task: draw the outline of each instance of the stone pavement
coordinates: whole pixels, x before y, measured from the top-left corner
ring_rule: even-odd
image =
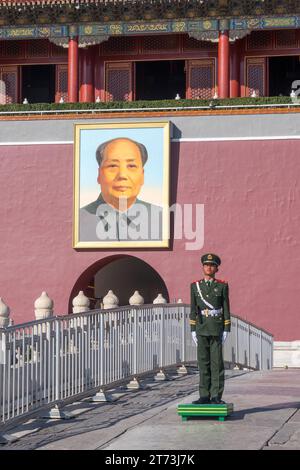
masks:
[[[234,414],[222,423],[215,418],[193,419],[183,423],[176,412],[177,404],[190,402],[198,397],[198,372],[191,367],[189,375],[175,378],[171,381],[155,383],[150,378],[143,381],[145,388],[139,391],[129,392],[118,389],[113,394],[117,399],[111,403],[95,404],[89,403],[85,400],[70,405],[65,408],[78,417],[65,421],[33,419],[9,432],[22,439],[0,447],[1,450],[26,449],[72,450],[79,449],[132,450],[136,449],[159,450],[244,449],[255,449],[274,450],[279,449],[300,450],[300,369],[294,369],[251,372],[239,371],[227,371],[224,400],[234,403]]]

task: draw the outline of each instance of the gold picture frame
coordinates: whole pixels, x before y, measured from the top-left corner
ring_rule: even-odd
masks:
[[[170,121],[143,122],[125,122],[110,122],[94,124],[74,124],[74,172],[73,195],[73,248],[81,249],[142,248],[168,248],[170,236],[169,194],[170,190]],[[104,169],[103,159],[100,164],[98,157],[101,148],[107,148],[105,155],[105,163],[112,148],[111,141],[121,149],[124,144],[138,146],[137,154],[143,158],[140,148],[145,148],[147,157],[142,161],[143,183],[139,185],[140,191],[133,204],[124,212],[115,209],[106,194],[109,190],[101,179],[100,174]],[[108,223],[103,215],[98,213],[100,207],[108,207],[116,218],[118,226],[119,220],[124,217],[132,234],[137,238],[142,231],[145,237],[130,239],[129,229],[126,237],[120,237],[119,233],[111,236],[110,229],[113,224]],[[132,219],[132,209],[137,203],[141,203],[150,213],[150,209],[159,214],[159,224],[151,223],[149,216],[139,224],[134,224],[132,220],[142,220],[138,218]],[[125,187],[117,186],[120,191],[128,191]],[[129,197],[121,196],[125,201],[133,201]],[[156,226],[157,231],[155,236],[151,236]],[[124,157],[119,149],[121,162]],[[122,179],[126,181],[127,176],[122,174]],[[145,236],[146,227],[150,236]],[[114,177],[121,179],[121,175]]]

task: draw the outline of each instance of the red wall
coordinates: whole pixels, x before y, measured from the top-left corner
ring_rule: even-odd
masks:
[[[171,299],[180,297],[189,302],[189,283],[201,276],[200,255],[211,250],[221,255],[222,263],[218,277],[229,280],[232,312],[272,332],[277,340],[287,341],[300,339],[299,291],[300,267],[299,232],[300,210],[299,187],[297,179],[300,169],[300,140],[267,140],[263,141],[195,142],[172,144],[172,203],[205,203],[205,245],[201,251],[185,251],[185,241],[174,241],[172,250],[154,250],[127,252],[148,262],[165,280]],[[0,187],[1,213],[0,236],[0,295],[10,307],[15,323],[34,319],[33,302],[45,289],[54,301],[56,314],[67,313],[69,295],[77,279],[91,264],[116,252],[93,250],[77,251],[72,248],[73,151],[72,145],[0,146]]]

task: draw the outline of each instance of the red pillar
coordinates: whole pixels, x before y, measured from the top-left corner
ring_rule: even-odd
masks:
[[[224,31],[220,31],[219,35],[218,50],[218,96],[221,98],[229,98],[229,34],[228,30]]]
[[[81,49],[80,53],[81,75],[80,98],[80,102],[94,102],[94,80],[93,59],[94,57],[93,50],[90,46],[90,48],[85,48]]]
[[[78,76],[78,37],[74,37],[69,39],[68,57],[68,96],[69,102],[78,102],[78,85],[79,81]]]
[[[241,41],[237,40],[232,44],[231,43],[230,52],[230,97],[232,98],[239,97],[240,95],[240,42]]]

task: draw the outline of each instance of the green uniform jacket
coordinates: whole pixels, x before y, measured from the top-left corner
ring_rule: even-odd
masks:
[[[231,324],[230,319],[229,292],[228,284],[224,281],[214,279],[209,287],[206,284],[204,279],[198,281],[203,298],[216,309],[223,308],[223,313],[217,316],[205,316],[205,314],[201,314],[201,310],[211,310],[202,300],[198,292],[196,281],[191,284],[191,304],[190,321],[191,331],[196,331],[198,335],[209,336],[219,336],[224,331],[230,331]]]

